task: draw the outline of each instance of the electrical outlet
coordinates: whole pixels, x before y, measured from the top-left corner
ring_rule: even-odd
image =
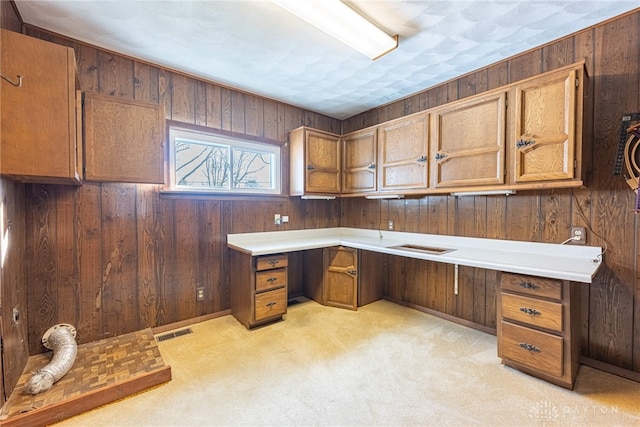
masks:
[[[394,229],[394,221],[392,220],[388,220],[388,230],[393,231]]]
[[[197,301],[204,301],[205,297],[204,298],[205,288],[203,287],[198,287],[196,291],[196,295]]]
[[[577,244],[585,244],[586,242],[586,229],[583,227],[571,227],[571,233],[572,243]]]

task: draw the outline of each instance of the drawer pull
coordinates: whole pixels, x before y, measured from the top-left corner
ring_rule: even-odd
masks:
[[[356,276],[357,274],[357,270],[353,269],[352,270],[348,270],[347,273],[352,276]]]
[[[542,313],[534,309],[529,308],[525,307],[520,307],[519,310],[524,313],[527,314],[535,316],[538,316],[542,314]]]
[[[520,282],[519,284],[522,288],[527,289],[538,289],[539,287],[539,285],[533,283],[527,282]]]
[[[542,350],[538,347],[534,345],[526,343],[519,343],[519,346],[524,349],[531,352],[540,353],[541,351]]]
[[[274,306],[278,303],[274,301],[270,302],[265,305],[270,308],[274,308],[272,307]]]
[[[275,259],[276,260],[271,260],[267,262],[272,266],[272,267],[279,263],[279,260]]]
[[[277,277],[270,277],[267,279],[266,280],[271,283],[277,281]]]

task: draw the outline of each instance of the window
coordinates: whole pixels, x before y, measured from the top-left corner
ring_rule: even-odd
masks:
[[[217,134],[212,131],[194,130],[170,126],[169,136],[170,140],[170,185],[172,191],[191,191],[236,194],[264,194],[277,195],[281,194],[281,169],[280,146],[256,142]]]

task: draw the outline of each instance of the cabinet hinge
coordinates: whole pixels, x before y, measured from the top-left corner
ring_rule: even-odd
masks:
[[[575,81],[575,85],[576,89],[579,88],[580,85],[580,81],[578,77],[576,77]]]
[[[577,169],[577,159],[574,159],[574,170]]]

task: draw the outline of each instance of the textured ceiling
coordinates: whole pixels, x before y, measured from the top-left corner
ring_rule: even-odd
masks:
[[[118,1],[15,0],[24,22],[101,47],[205,78],[209,80],[302,107],[341,119],[406,96],[639,7],[639,0],[479,1],[448,0],[444,1],[354,0],[348,3],[390,34],[399,34],[399,48],[374,61],[335,40],[268,1],[229,0],[187,1],[122,0]]]

